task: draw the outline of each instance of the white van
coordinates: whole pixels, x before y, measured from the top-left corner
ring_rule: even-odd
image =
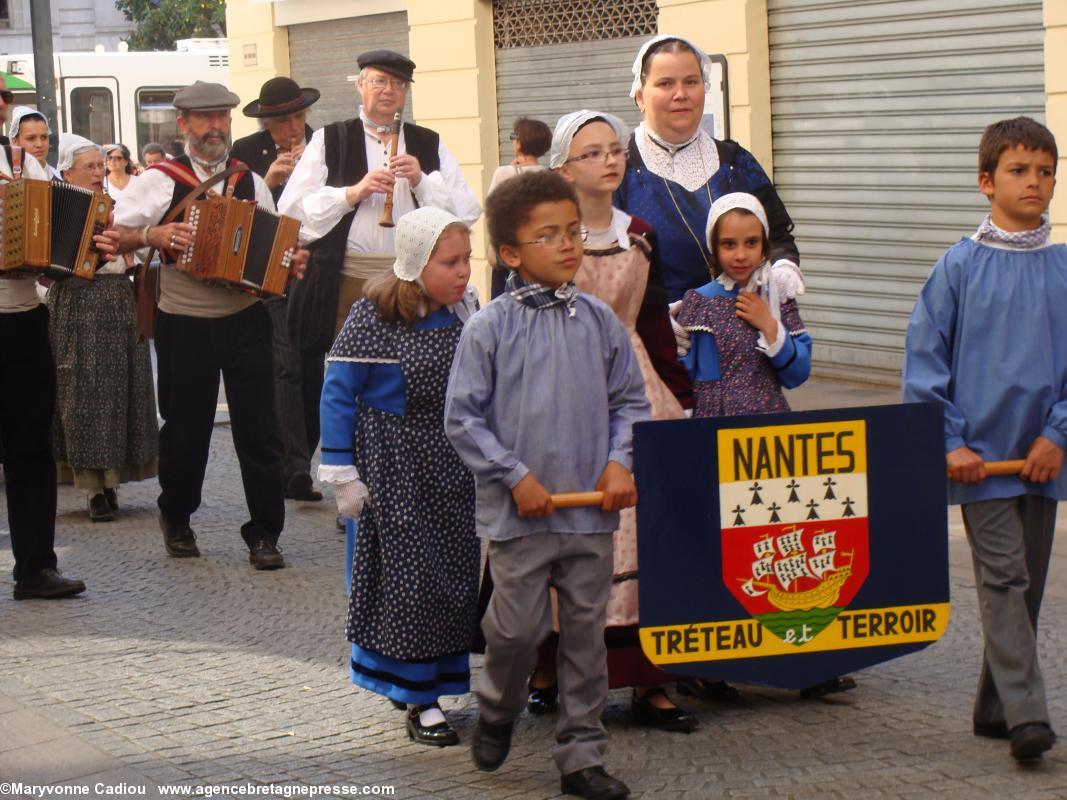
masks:
[[[225,39],[192,39],[177,41],[178,51],[136,52],[66,52],[54,54],[57,107],[60,130],[81,135],[101,145],[117,142],[127,145],[136,161],[144,144],[157,141],[170,154],[178,136],[173,98],[178,89],[197,80],[227,84],[229,77],[227,44]],[[29,55],[0,55],[0,67],[16,79],[12,81],[16,104],[36,106],[34,56]],[[17,88],[23,80],[29,85]]]

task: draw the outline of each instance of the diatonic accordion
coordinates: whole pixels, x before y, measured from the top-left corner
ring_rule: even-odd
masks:
[[[235,286],[260,296],[281,296],[287,285],[292,257],[298,246],[299,221],[290,217],[274,214],[260,207],[253,201],[217,196],[211,196],[191,202],[185,221],[193,228],[194,243],[178,257],[177,268],[201,280]]]
[[[101,256],[93,245],[93,237],[106,229],[113,202],[107,195],[67,184],[31,179],[20,179],[0,186],[0,275],[23,272],[42,272],[54,277],[75,276],[88,279],[94,278]]]

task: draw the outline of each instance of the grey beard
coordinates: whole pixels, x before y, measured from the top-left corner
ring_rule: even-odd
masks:
[[[190,155],[206,162],[217,162],[222,160],[227,154],[229,147],[228,138],[209,141],[207,137],[201,138],[188,134],[187,144]]]

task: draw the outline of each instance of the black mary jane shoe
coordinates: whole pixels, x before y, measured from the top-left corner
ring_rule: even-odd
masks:
[[[407,704],[401,702],[391,698],[390,697],[389,701],[393,707],[397,710],[402,711],[406,711],[408,707]]]
[[[857,685],[855,680],[849,676],[839,676],[800,690],[800,698],[807,700],[817,699],[831,694],[843,692],[854,689]]]
[[[692,696],[707,700],[726,702],[734,702],[740,699],[740,694],[734,686],[724,681],[710,681],[703,678],[682,678],[677,680],[676,685],[680,694],[687,696]]]
[[[117,488],[106,488],[102,491],[110,509],[114,512],[117,512],[119,508],[117,496]]]
[[[558,708],[558,685],[554,683],[546,687],[538,687],[528,686],[528,692],[527,709],[531,714],[542,715],[556,712]]]
[[[421,710],[439,706],[435,703],[430,705],[414,706],[408,710],[406,718],[406,728],[409,738],[413,741],[431,746],[440,747],[456,745],[460,742],[458,734],[448,725],[447,721],[430,726],[422,726],[419,718]]]
[[[660,708],[650,701],[652,697],[658,695],[667,697],[666,692],[660,687],[649,687],[643,696],[639,696],[634,691],[631,701],[631,713],[635,724],[640,726],[651,727],[670,732],[689,733],[696,729],[700,723],[696,717],[684,709],[677,706],[673,708]]]
[[[108,502],[104,493],[100,492],[92,496],[89,500],[89,515],[92,522],[108,522],[114,520],[115,513]]]

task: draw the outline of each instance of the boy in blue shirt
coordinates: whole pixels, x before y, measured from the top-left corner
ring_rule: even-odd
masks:
[[[903,396],[906,401],[937,401],[944,409],[950,504],[961,504],[965,528],[972,551],[984,638],[984,656],[973,717],[975,735],[1009,739],[1011,755],[1019,762],[1038,758],[1054,744],[1042,676],[1037,661],[1036,628],[1053,539],[1057,501],[1067,499],[1067,474],[1061,469],[1067,432],[1067,248],[1049,242],[1050,227],[1046,211],[1053,195],[1058,152],[1052,133],[1025,116],[990,124],[980,142],[978,185],[992,209],[973,236],[952,246],[935,266],[917,301],[907,332]],[[986,461],[1024,459],[1020,475],[986,476]]]
[[[510,268],[505,291],[466,323],[454,358],[446,400],[445,429],[459,455],[475,475],[477,533],[489,540],[488,555],[494,590],[482,624],[486,645],[482,675],[476,687],[480,714],[472,742],[472,757],[480,770],[495,771],[508,756],[513,723],[525,707],[538,647],[551,629],[549,584],[558,590],[560,636],[558,652],[559,720],[552,754],[561,773],[562,792],[603,800],[628,796],[628,788],[602,768],[607,736],[600,718],[609,691],[604,632],[613,565],[612,533],[618,526],[618,510],[635,505],[636,491],[632,476],[632,424],[650,416],[643,381],[626,331],[608,305],[575,289],[573,279],[581,261],[585,236],[574,191],[558,174],[533,171],[503,182],[487,199],[489,234],[500,263]],[[551,493],[595,490],[605,493],[600,507],[554,508]]]

